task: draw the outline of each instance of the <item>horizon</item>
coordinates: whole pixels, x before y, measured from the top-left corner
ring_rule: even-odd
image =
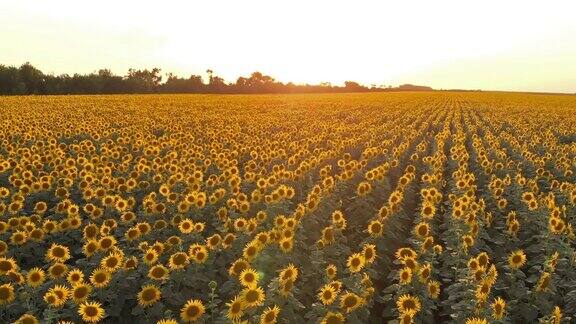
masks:
[[[115,74],[123,76],[129,68],[148,69],[156,67],[184,78],[192,74],[205,76],[208,68],[228,82],[257,71],[270,76],[283,83],[316,84],[323,82],[341,86],[347,79],[368,86],[394,86],[409,84],[429,86],[435,89],[568,93],[576,93],[576,43],[572,41],[576,35],[576,22],[570,15],[576,8],[576,4],[557,1],[543,6],[534,1],[501,3],[491,1],[470,5],[449,1],[438,4],[415,1],[409,4],[364,2],[355,6],[332,2],[306,4],[302,2],[279,3],[280,8],[266,2],[237,3],[226,1],[197,4],[169,0],[163,7],[153,7],[150,2],[139,2],[137,6],[107,1],[89,7],[67,0],[46,3],[39,1],[4,4],[5,9],[0,15],[4,25],[0,32],[4,45],[0,53],[0,64],[19,66],[27,61],[46,73],[63,74],[88,74],[107,67]]]

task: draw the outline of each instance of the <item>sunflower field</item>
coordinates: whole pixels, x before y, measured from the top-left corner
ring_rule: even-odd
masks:
[[[576,96],[499,93],[416,92],[412,93],[282,95],[153,95],[0,97],[0,323],[323,323],[570,323],[576,319],[576,145]]]

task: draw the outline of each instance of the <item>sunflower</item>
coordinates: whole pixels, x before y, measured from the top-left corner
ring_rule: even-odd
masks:
[[[105,315],[105,311],[99,302],[85,302],[80,305],[78,312],[84,321],[92,323],[97,322],[103,319]]]
[[[54,279],[63,278],[68,272],[68,266],[62,263],[57,262],[59,263],[55,263],[49,267],[48,272],[51,278]]]
[[[326,270],[326,275],[329,279],[333,279],[336,277],[337,273],[337,268],[335,265],[331,264],[330,264],[326,267],[325,272]]]
[[[100,266],[111,273],[113,273],[117,270],[122,267],[123,260],[124,256],[122,254],[118,253],[112,253],[107,256],[101,261]]]
[[[415,313],[412,309],[412,311],[405,312],[400,314],[398,320],[399,324],[410,324],[414,323],[413,319],[415,315]]]
[[[181,246],[182,242],[182,239],[179,237],[175,235],[174,235],[172,236],[171,236],[167,239],[166,244],[168,244],[172,246]]]
[[[24,277],[20,272],[16,271],[11,271],[5,274],[8,279],[12,282],[19,284],[23,284],[25,282],[25,278]]]
[[[98,234],[98,226],[94,224],[88,224],[90,225],[86,225],[83,230],[83,236],[85,240],[87,240],[96,239],[96,238]]]
[[[228,233],[223,239],[222,243],[221,243],[224,249],[231,247],[233,243],[236,239],[236,235],[235,235],[232,233]]]
[[[536,197],[532,192],[529,191],[527,192],[522,193],[522,201],[527,204],[531,201],[537,198]]]
[[[218,247],[222,241],[222,237],[218,234],[214,234],[206,239],[206,245],[209,249],[213,250],[218,248]]]
[[[334,242],[335,240],[334,232],[334,228],[331,226],[327,226],[329,227],[325,227],[322,231],[322,236],[321,240],[327,245],[328,245]]]
[[[365,273],[362,274],[361,284],[365,287],[372,287],[373,285],[372,279],[370,278],[369,274],[365,272]]]
[[[154,285],[145,285],[147,286],[143,286],[139,293],[137,294],[138,304],[143,307],[147,307],[152,305],[156,303],[161,297],[161,293],[159,289]]]
[[[421,267],[420,266],[416,260],[412,258],[407,258],[400,261],[406,267],[412,270],[413,273],[419,271],[417,270]]]
[[[491,287],[490,282],[487,281],[487,280],[483,280],[477,287],[475,292],[475,296],[477,300],[477,301],[481,301],[483,302],[487,300],[489,293],[490,295]]]
[[[14,288],[12,284],[11,283],[7,283],[0,286],[0,305],[11,303],[15,298]]]
[[[336,299],[337,297],[337,293],[336,289],[328,284],[324,286],[323,286],[318,294],[318,299],[325,305],[329,305],[333,303]]]
[[[260,317],[260,324],[273,324],[277,322],[277,318],[279,313],[280,313],[280,308],[276,305],[272,306],[274,307],[267,307],[263,312]]]
[[[243,270],[247,269],[250,265],[247,261],[241,258],[237,260],[230,266],[229,271],[228,271],[230,276],[238,276]]]
[[[192,220],[188,219],[184,219],[178,224],[178,228],[182,234],[189,234],[193,232],[194,230],[194,224]]]
[[[6,258],[2,257],[1,259],[0,257],[0,275],[3,275],[11,271],[16,271],[18,270],[18,266],[16,262],[13,258]]]
[[[472,270],[477,270],[480,266],[479,262],[477,258],[471,258],[468,262],[467,264],[469,269]]]
[[[178,324],[178,321],[177,321],[173,319],[162,319],[156,322],[158,323],[155,324]]]
[[[508,201],[504,198],[500,198],[497,202],[497,206],[500,210],[504,210],[504,209],[507,205]]]
[[[363,304],[364,302],[363,298],[353,293],[349,292],[344,294],[340,297],[340,308],[347,313],[349,313],[355,310]]]
[[[38,242],[38,243],[43,241],[45,236],[45,232],[42,229],[36,228],[30,232],[30,237],[33,241]]]
[[[377,237],[378,237],[382,236],[384,228],[383,224],[378,220],[374,220],[370,222],[367,229],[370,236]]]
[[[243,301],[240,297],[236,296],[232,301],[226,304],[227,307],[228,305],[228,311],[226,315],[226,317],[232,321],[236,321],[240,319],[244,313],[243,311],[245,306]]]
[[[150,268],[147,275],[150,279],[159,280],[164,280],[168,278],[169,274],[169,269],[164,266],[164,265],[160,264],[156,264]]]
[[[88,284],[83,283],[79,283],[74,285],[73,285],[71,293],[72,298],[75,303],[79,304],[87,300],[87,299],[90,295],[92,291],[92,286]]]
[[[291,295],[293,286],[294,286],[294,281],[290,279],[283,281],[280,282],[279,292],[281,296],[286,297],[290,295]]]
[[[293,239],[291,238],[284,238],[280,240],[279,245],[282,252],[287,253],[291,251],[293,247]]]
[[[91,276],[90,277],[90,281],[93,285],[94,287],[98,288],[102,288],[107,286],[111,280],[111,273],[107,271],[108,270],[102,268],[98,268],[93,271]]]
[[[41,323],[39,321],[34,315],[30,314],[23,314],[19,319],[14,322],[14,324],[37,324]]]
[[[45,273],[42,269],[35,267],[29,271],[26,278],[28,285],[35,288],[36,287],[41,286],[45,279]]]
[[[419,275],[419,279],[422,283],[426,283],[429,279],[432,271],[432,267],[430,263],[426,263],[426,264],[420,267],[418,274]]]
[[[359,253],[354,253],[348,258],[347,262],[347,266],[350,272],[352,273],[356,273],[360,271],[365,265],[366,261],[364,255]]]
[[[413,311],[417,314],[419,312],[421,308],[421,304],[419,299],[417,296],[413,296],[409,294],[405,294],[401,296],[400,296],[397,301],[397,307],[399,312],[402,313]]]
[[[138,259],[134,256],[133,256],[129,258],[124,262],[124,270],[130,270],[135,269],[138,265]]]
[[[553,271],[555,271],[557,264],[559,256],[559,252],[555,251],[546,262],[546,265]]]
[[[205,312],[205,308],[203,304],[200,300],[194,299],[196,300],[191,300],[187,301],[185,305],[181,309],[180,316],[183,322],[192,322],[198,320]]]
[[[152,265],[152,264],[156,263],[159,257],[159,253],[153,248],[149,248],[145,253],[142,258],[144,263],[148,265]]]
[[[135,240],[141,236],[141,234],[138,228],[137,227],[134,227],[130,228],[126,231],[125,236],[126,240],[130,241],[134,241]]]
[[[563,219],[555,218],[550,218],[549,223],[549,231],[553,234],[558,235],[564,233],[564,232],[566,228],[566,224]]]
[[[463,244],[465,248],[469,248],[473,246],[475,242],[475,240],[473,236],[469,235],[463,235],[462,238]]]
[[[412,270],[408,267],[403,267],[399,272],[398,277],[399,275],[399,280],[400,284],[404,285],[409,284],[412,280]]]
[[[112,236],[103,236],[105,237],[101,237],[98,241],[98,248],[101,250],[107,251],[113,247],[116,243],[116,239]]]
[[[491,285],[495,283],[498,276],[498,273],[495,265],[493,263],[488,270],[485,280],[489,282]]]
[[[61,262],[63,263],[70,259],[70,252],[68,247],[61,245],[53,243],[46,253],[46,258],[48,261],[57,262]]]
[[[481,266],[477,268],[475,269],[477,270],[471,270],[472,274],[472,277],[477,281],[478,281],[482,280],[486,271],[485,267]]]
[[[341,324],[345,323],[345,318],[343,314],[339,312],[328,312],[323,318],[321,322],[321,324]]]
[[[194,253],[189,253],[191,259],[195,262],[199,264],[201,264],[205,262],[209,256],[207,248],[204,246],[198,246]]]
[[[18,230],[12,234],[10,238],[10,242],[14,245],[21,245],[25,243],[28,239],[27,233],[23,231]]]
[[[542,292],[547,290],[551,280],[551,274],[548,272],[543,272],[540,277],[537,283],[536,289],[538,292]]]
[[[486,324],[488,323],[486,319],[474,317],[472,318],[467,318],[465,324]]]
[[[377,255],[376,252],[376,246],[372,244],[365,244],[363,247],[363,248],[362,252],[367,263],[372,263],[375,259]]]
[[[327,284],[329,285],[335,290],[337,294],[340,293],[342,286],[343,285],[341,281],[333,281]]]
[[[263,303],[265,298],[265,294],[262,288],[260,287],[249,287],[251,288],[246,288],[242,290],[241,294],[247,308],[248,307],[252,307],[259,306]]]
[[[56,294],[49,292],[47,292],[44,296],[43,298],[46,303],[47,303],[49,307],[58,308],[64,305],[65,301],[60,300]]]
[[[492,311],[493,309],[492,317],[496,320],[501,320],[504,316],[506,306],[506,302],[500,297],[497,297],[491,305]]]
[[[242,286],[247,287],[253,287],[257,286],[259,278],[259,273],[254,270],[254,269],[250,268],[242,271],[239,277],[240,283],[241,281]]]
[[[0,241],[0,255],[5,255],[8,250],[8,244],[5,242],[1,240]],[[0,229],[0,233],[2,232]]]
[[[198,233],[204,231],[205,225],[204,223],[200,222],[196,223],[194,225],[193,231]]]
[[[515,236],[516,236],[519,230],[520,226],[520,224],[518,220],[514,219],[508,224],[508,228],[507,230],[508,234]]]
[[[435,211],[435,207],[434,205],[429,203],[425,203],[422,208],[421,211],[421,216],[426,219],[430,219],[434,217]]]
[[[401,248],[396,251],[395,255],[398,260],[404,260],[408,258],[413,259],[415,259],[417,255],[415,251],[413,249],[403,247],[405,248]]]
[[[66,287],[62,285],[56,285],[48,290],[47,294],[51,294],[55,295],[57,299],[55,303],[54,302],[52,306],[59,307],[63,306],[68,299],[70,294],[70,290]]]
[[[516,250],[509,255],[508,260],[509,266],[514,269],[518,269],[523,266],[526,262],[526,256],[523,250]]]
[[[183,252],[177,252],[173,254],[172,254],[169,259],[169,266],[171,270],[182,269],[186,267],[189,263],[189,259],[187,254]]]
[[[77,269],[72,269],[74,270],[69,271],[67,275],[67,279],[68,283],[72,285],[77,284],[83,282],[84,278],[84,274],[81,270]]]
[[[562,314],[561,310],[559,306],[555,306],[551,315],[552,323],[555,324],[560,324],[562,319]]]
[[[294,282],[298,278],[299,272],[297,267],[290,263],[289,265],[280,271],[279,278],[281,282],[289,281],[293,281]]]
[[[429,227],[428,223],[424,222],[421,222],[414,227],[414,232],[418,237],[422,238],[428,236],[429,231]]]
[[[437,299],[440,293],[440,283],[437,281],[433,281],[429,281],[429,282],[427,286],[428,296],[433,299]]]
[[[487,268],[489,264],[490,260],[488,254],[485,252],[481,252],[476,258],[480,266],[485,267]]]
[[[88,240],[83,246],[83,254],[89,257],[93,255],[99,250],[99,246],[98,241],[94,240]]]

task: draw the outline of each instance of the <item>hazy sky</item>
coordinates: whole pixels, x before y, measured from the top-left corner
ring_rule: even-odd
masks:
[[[155,66],[182,76],[203,73],[208,68],[229,81],[257,70],[275,77],[279,80],[314,83],[327,81],[339,84],[346,80],[355,80],[365,84],[391,84],[412,83],[429,85],[435,88],[452,88],[576,92],[576,1],[515,1],[511,0],[453,1],[359,1],[279,0],[141,1],[0,0],[0,64],[17,65],[29,61],[45,72],[64,73],[89,73],[106,66],[119,75],[131,68],[150,68]]]

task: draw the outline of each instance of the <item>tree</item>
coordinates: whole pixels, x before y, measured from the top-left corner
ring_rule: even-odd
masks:
[[[146,69],[142,70],[129,69],[128,74],[125,78],[127,82],[130,89],[135,92],[140,92],[147,93],[154,92],[162,80],[161,69],[157,68],[153,68],[151,71]]]
[[[21,81],[19,69],[13,66],[7,67],[3,65],[0,65],[0,94],[26,94],[26,88],[25,84]]]
[[[37,69],[28,62],[27,62],[20,67],[19,72],[20,79],[24,84],[26,90],[24,91],[28,94],[37,94],[43,91],[44,76],[41,71]]]

